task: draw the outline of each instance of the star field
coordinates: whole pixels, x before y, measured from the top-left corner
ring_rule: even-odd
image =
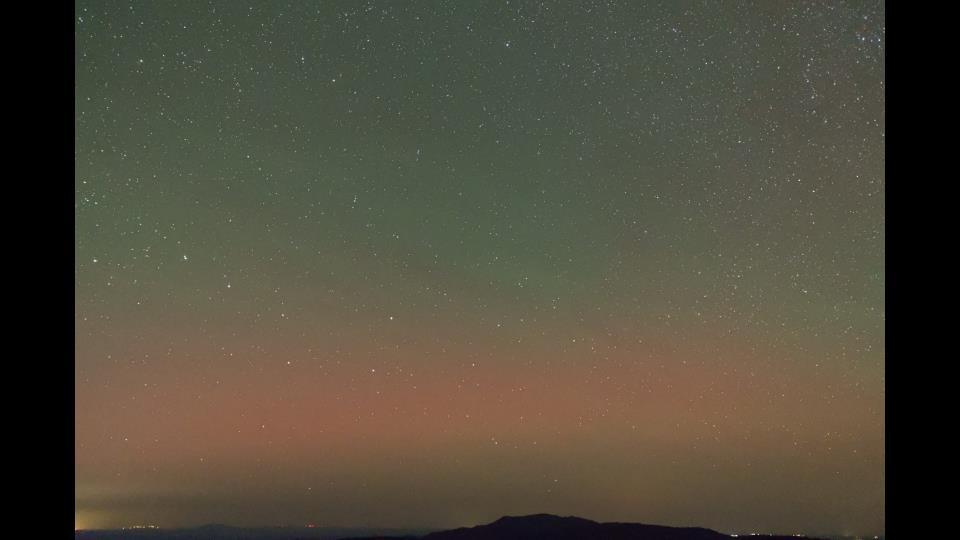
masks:
[[[87,529],[145,523],[168,527],[220,522],[241,525],[465,526],[511,514],[546,512],[596,519],[704,526],[727,532],[884,533],[884,11],[882,2],[94,2],[76,2],[76,522]]]

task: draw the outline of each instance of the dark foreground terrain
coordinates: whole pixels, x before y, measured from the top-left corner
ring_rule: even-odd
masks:
[[[504,517],[486,525],[435,532],[407,530],[287,527],[259,528],[239,528],[216,525],[187,529],[137,529],[76,531],[76,540],[335,540],[345,539],[356,540],[590,540],[721,540],[735,537],[708,529],[692,527],[672,527],[634,523],[601,523],[577,517],[562,517],[544,514],[516,517]],[[802,540],[809,537],[765,535],[739,535],[758,540]]]
[[[577,517],[561,517],[545,514],[517,517],[504,517],[490,524],[430,533],[423,536],[420,540],[614,540],[725,540],[733,537],[709,529],[688,527],[683,528],[633,523],[601,523]],[[749,538],[771,540],[796,540],[803,537],[754,535]],[[401,540],[398,537],[375,536],[356,540]]]

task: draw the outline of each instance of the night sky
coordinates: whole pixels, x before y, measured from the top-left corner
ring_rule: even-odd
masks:
[[[704,526],[727,532],[884,533],[884,501],[884,67],[885,25],[883,2],[486,2],[457,0],[413,2],[76,2],[75,15],[76,527],[306,524],[445,528],[472,525],[509,515],[545,512],[593,519]]]

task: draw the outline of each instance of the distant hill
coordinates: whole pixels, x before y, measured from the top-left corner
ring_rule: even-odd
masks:
[[[601,523],[577,517],[562,517],[546,514],[538,514],[518,517],[506,516],[486,525],[429,533],[419,540],[727,540],[734,537],[708,529],[692,527],[673,527],[632,523]],[[806,537],[762,535],[752,535],[747,538],[759,540],[813,540]],[[401,540],[394,537],[377,536],[354,539],[350,540]]]
[[[601,523],[577,517],[563,517],[545,514],[514,517],[508,515],[486,525],[433,532],[418,530],[304,527],[280,527],[242,528],[219,525],[182,529],[137,529],[76,531],[75,540],[617,540],[727,540],[735,537],[704,528],[690,527],[673,527],[633,523]],[[763,535],[742,535],[753,540],[814,540],[807,537]]]

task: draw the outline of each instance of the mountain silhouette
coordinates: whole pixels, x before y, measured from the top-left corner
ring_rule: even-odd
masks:
[[[633,523],[601,523],[578,517],[563,517],[547,514],[537,514],[525,516],[505,516],[489,524],[430,533],[420,537],[420,540],[726,540],[735,537],[704,528],[694,527],[674,527]],[[807,537],[763,535],[750,535],[749,538],[759,540],[794,540],[801,539],[814,540]],[[372,537],[352,540],[401,540],[397,537]],[[413,537],[402,537],[406,540]]]
[[[726,540],[727,536],[707,529],[699,528],[676,528],[652,525],[624,523],[601,523],[577,517],[562,517],[545,514],[517,517],[507,516],[487,525],[440,532],[426,535],[425,540],[480,540],[496,538],[504,540],[535,539],[569,540],[594,539],[624,540],[628,539],[661,540]]]

